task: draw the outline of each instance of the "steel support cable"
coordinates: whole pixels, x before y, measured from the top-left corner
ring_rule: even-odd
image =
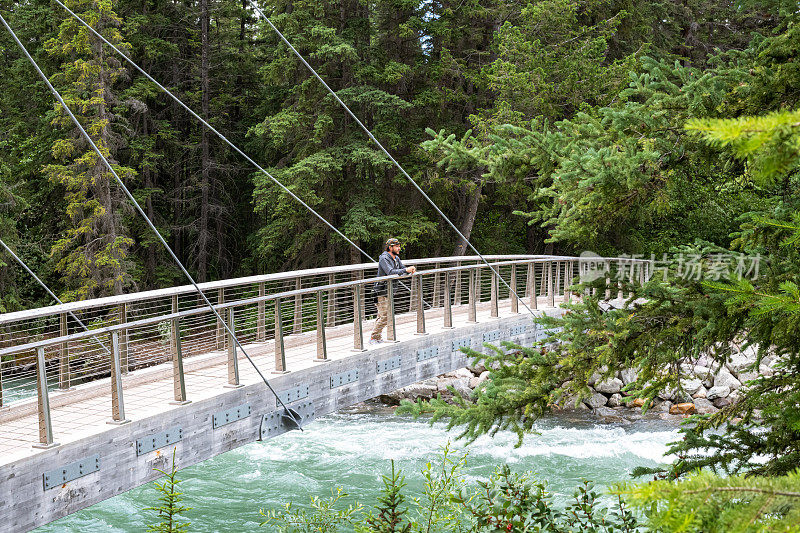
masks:
[[[374,258],[357,245],[300,198],[287,187],[257,163],[224,135],[217,130],[181,100],[149,74],[135,62],[121,51],[74,12],[59,0],[53,0],[99,39],[112,49],[133,67],[172,99],[224,142],[277,185],[349,244],[359,251],[362,255],[374,263],[379,263]],[[411,291],[403,282],[398,281],[406,290]],[[432,306],[423,300],[425,305]]]
[[[289,416],[298,428],[302,431],[299,422],[293,413],[288,408],[246,351],[235,334],[211,303],[200,288],[152,222],[148,217],[106,158],[72,112],[60,94],[54,87],[4,18],[0,15],[0,20],[39,75],[70,117],[73,122],[115,179],[120,187],[164,247],[203,300],[231,337],[235,344],[242,352],[275,397],[280,405]]]
[[[250,4],[275,32],[279,37],[292,51],[296,56],[355,121],[368,136],[390,160],[395,166],[448,224],[456,233],[488,267],[530,313],[535,318],[537,317],[524,301],[517,293],[500,275],[452,222],[395,159],[353,112],[328,85],[305,59],[293,46],[257,5],[254,0],[248,0]]]
[[[0,245],[37,281],[58,304],[64,304],[51,289],[32,271],[22,259],[18,257],[10,247],[0,238]],[[66,311],[85,331],[89,331],[89,328],[71,311]],[[111,352],[108,348],[100,339],[95,336],[92,337],[110,356]]]

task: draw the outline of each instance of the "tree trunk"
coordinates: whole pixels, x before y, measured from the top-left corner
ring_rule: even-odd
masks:
[[[100,277],[101,286],[105,286],[110,278],[112,294],[118,295],[122,293],[123,261],[124,251],[113,252],[117,248],[113,245],[121,234],[117,219],[116,206],[112,194],[110,179],[110,174],[102,161],[98,157],[92,173],[96,176],[94,180],[95,195],[105,212],[97,218],[96,229],[98,247],[93,251],[93,255],[101,254],[108,244],[108,253],[114,257],[110,269],[102,268],[95,264],[95,275]],[[110,87],[106,75],[104,51],[103,46],[97,45],[97,54],[99,59],[98,88],[102,97],[97,106],[98,118],[106,122],[99,134],[101,143],[108,151],[107,159],[112,162],[110,154],[112,150],[110,134],[108,128],[112,118],[106,103],[106,98],[110,93]]]
[[[197,243],[198,251],[197,267],[198,271],[198,281],[202,282],[207,281],[208,271],[209,223],[210,215],[209,210],[210,192],[210,164],[209,141],[207,129],[202,125],[201,136],[201,181],[200,185],[201,193],[200,218],[198,222],[198,239]],[[204,119],[208,121],[209,111],[209,19],[208,0],[200,0],[201,48],[201,63],[200,76],[202,97],[201,98],[201,112]]]
[[[145,269],[145,284],[148,289],[156,288],[156,277],[155,273],[156,265],[156,246],[155,242],[151,242],[147,247],[145,254],[145,259],[144,263]],[[142,175],[144,187],[150,190],[154,188],[153,175],[152,170],[147,163],[142,170]],[[152,194],[148,194],[145,203],[145,211],[149,220],[155,224],[155,214],[152,197]],[[143,116],[142,136],[145,138],[149,135],[148,120],[148,115]]]
[[[464,238],[458,236],[453,253],[454,256],[461,256],[465,255],[468,247],[467,242],[471,235],[479,206],[482,188],[482,183],[479,182],[475,187],[471,195],[468,200],[468,204],[463,217],[458,223],[458,228]]]

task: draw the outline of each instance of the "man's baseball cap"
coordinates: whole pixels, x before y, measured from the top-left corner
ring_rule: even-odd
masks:
[[[386,247],[393,246],[402,244],[400,242],[397,238],[389,238],[386,242]]]

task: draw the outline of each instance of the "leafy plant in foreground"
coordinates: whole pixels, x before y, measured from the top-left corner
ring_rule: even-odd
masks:
[[[260,510],[260,514],[267,519],[259,525],[274,525],[280,533],[289,532],[312,532],[329,533],[338,531],[340,526],[353,523],[355,517],[361,513],[363,507],[358,503],[342,508],[342,499],[348,496],[341,486],[331,490],[331,496],[326,498],[320,498],[316,496],[312,496],[309,510],[297,506],[292,502],[286,503],[283,510]]]

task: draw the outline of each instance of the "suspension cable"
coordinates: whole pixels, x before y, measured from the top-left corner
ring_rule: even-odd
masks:
[[[293,46],[257,5],[254,0],[247,0],[256,11],[276,33],[280,38],[334,98],[355,121],[367,135],[392,162],[395,166],[448,224],[456,233],[490,269],[528,311],[535,318],[537,317],[530,308],[511,286],[501,277],[499,273],[472,244],[405,170],[362,122],[330,87],[316,71]]]
[[[17,256],[11,248],[0,238],[0,245],[33,277],[46,291],[58,304],[65,304],[28,266],[21,258]],[[85,331],[89,331],[89,327],[83,323],[72,311],[66,311]],[[107,346],[97,337],[92,337],[110,356],[111,352]]]
[[[0,15],[0,20],[9,32],[14,40],[50,90],[70,117],[73,122],[115,179],[120,187],[164,247],[203,300],[231,337],[235,344],[242,352],[275,397],[280,405],[294,422],[298,429],[302,430],[300,423],[273,388],[261,371],[244,348],[236,335],[208,299],[168,244],[128,189],[112,166],[80,123],[59,93],[54,87],[4,18]]]
[[[85,27],[95,36],[112,49],[124,60],[154,84],[209,130],[255,167],[259,171],[267,177],[311,213],[370,261],[377,264],[379,262],[351,240],[270,173],[262,167],[224,135],[215,128],[168,89],[156,80],[140,66],[97,31],[77,14],[59,0],[53,0]],[[410,292],[410,288],[399,279],[398,283]],[[423,304],[431,308],[430,304],[423,299]]]

